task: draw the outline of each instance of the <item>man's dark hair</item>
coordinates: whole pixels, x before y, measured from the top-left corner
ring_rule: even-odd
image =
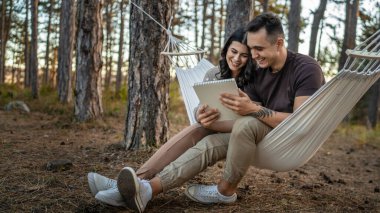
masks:
[[[284,38],[284,33],[280,18],[276,15],[273,13],[269,12],[265,12],[257,16],[247,24],[246,29],[247,32],[251,32],[253,33],[258,31],[264,27],[266,29],[268,36],[268,40],[274,43],[278,37],[280,37]]]

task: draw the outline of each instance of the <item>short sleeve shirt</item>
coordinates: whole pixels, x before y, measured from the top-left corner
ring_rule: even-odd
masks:
[[[320,66],[313,58],[302,54],[292,52],[288,50],[287,54],[287,58],[283,68],[279,72],[273,73],[271,72],[271,68],[259,68],[253,71],[253,79],[245,90],[252,100],[260,103],[265,107],[274,111],[292,113],[293,109],[294,101],[297,96],[310,96],[316,92],[325,82],[324,76]]]

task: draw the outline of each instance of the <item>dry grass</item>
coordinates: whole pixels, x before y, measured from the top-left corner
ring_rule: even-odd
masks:
[[[149,149],[138,151],[126,151],[120,148],[119,143],[123,136],[124,127],[123,102],[107,104],[107,109],[119,107],[120,111],[114,114],[107,114],[102,120],[81,124],[72,121],[68,113],[71,109],[67,106],[56,106],[54,101],[49,102],[52,97],[43,96],[41,102],[25,99],[33,110],[29,115],[16,111],[8,112],[0,111],[0,212],[131,212],[127,209],[111,207],[97,202],[90,193],[87,186],[86,173],[94,171],[113,178],[125,164],[137,169],[156,149]],[[288,172],[278,172],[250,168],[247,175],[239,186],[238,195],[238,202],[230,205],[203,205],[191,201],[183,195],[183,188],[177,188],[159,196],[147,206],[147,212],[347,212],[380,212],[380,143],[379,128],[369,133],[364,127],[358,126],[344,127],[340,126],[307,164],[296,170]],[[171,135],[179,131],[188,121],[179,100],[173,101],[170,109]],[[223,162],[219,162],[190,181],[209,184],[214,183],[223,171]],[[68,170],[49,171],[46,167],[46,163],[58,159],[70,159],[74,165]],[[1,107],[8,100],[2,98],[0,102]],[[23,92],[18,92],[17,97],[22,97]],[[179,96],[173,95],[173,99]]]

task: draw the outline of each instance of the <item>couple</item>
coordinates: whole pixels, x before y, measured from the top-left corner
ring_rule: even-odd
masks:
[[[191,185],[186,188],[185,193],[189,198],[197,202],[208,204],[215,203],[230,203],[235,202],[237,197],[236,193],[238,185],[250,166],[254,158],[253,153],[258,143],[275,127],[287,117],[325,83],[321,68],[315,60],[307,56],[289,51],[285,48],[284,32],[279,18],[271,13],[263,13],[252,20],[244,30],[240,29],[234,32],[227,41],[222,52],[219,67],[211,69],[205,76],[205,81],[218,79],[235,78],[240,90],[238,95],[222,94],[220,99],[223,104],[237,113],[245,116],[233,121],[217,121],[219,114],[217,110],[201,106],[196,111],[197,124],[188,127],[172,138],[166,143],[136,172],[130,167],[126,167],[121,170],[116,181],[95,173],[88,173],[89,188],[96,199],[105,203],[116,206],[124,206],[142,212],[153,197],[161,193],[181,185],[218,161],[224,159],[226,160],[223,176],[216,185]],[[256,66],[252,62],[252,58],[256,62]]]

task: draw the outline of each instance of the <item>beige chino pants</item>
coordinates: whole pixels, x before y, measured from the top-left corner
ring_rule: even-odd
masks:
[[[258,143],[272,130],[272,128],[253,117],[246,116],[236,121],[231,133],[218,133],[207,136],[194,146],[189,149],[183,154],[163,169],[158,175],[160,177],[163,191],[166,191],[170,189],[181,185],[201,172],[209,166],[214,165],[218,160],[226,159],[226,163],[223,176],[223,179],[233,184],[238,184],[241,180],[250,166],[253,162],[256,145]]]
[[[163,169],[163,168],[176,159],[206,136],[215,133],[214,131],[206,129],[199,124],[194,124],[184,129],[170,139],[155,152],[152,157],[151,157],[135,172],[139,177],[148,180],[152,178]]]

